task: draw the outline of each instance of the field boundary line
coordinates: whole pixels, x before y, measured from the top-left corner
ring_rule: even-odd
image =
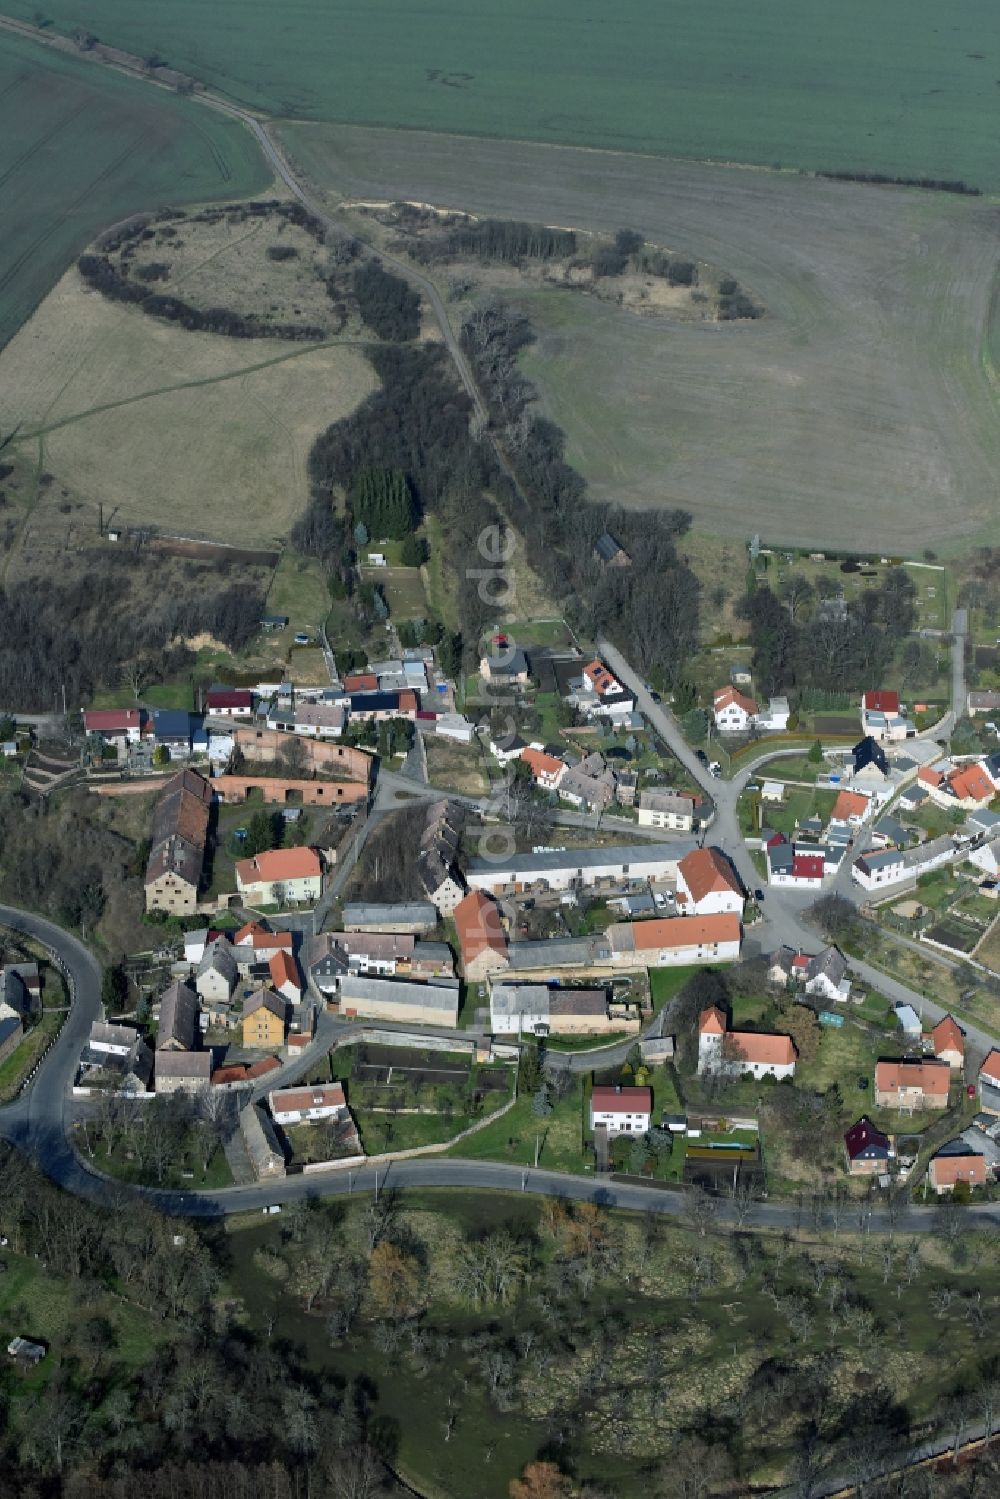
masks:
[[[236,380],[311,353],[344,347],[368,348],[370,340],[352,340],[343,342],[329,341],[316,341],[257,364],[205,378],[179,382],[111,402],[103,403],[44,425],[25,430],[12,440],[12,446],[24,440],[34,440],[44,437],[65,427],[99,415],[161,396]]]

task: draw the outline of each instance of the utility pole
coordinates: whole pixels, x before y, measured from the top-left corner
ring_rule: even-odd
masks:
[[[534,1165],[536,1169],[538,1168],[541,1145],[541,1137],[536,1134],[535,1141]]]

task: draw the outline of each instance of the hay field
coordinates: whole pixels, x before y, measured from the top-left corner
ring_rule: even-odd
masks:
[[[1000,74],[1000,10],[994,1],[872,0],[618,0],[614,6],[586,7],[569,0],[414,0],[402,6],[392,0],[163,0],[155,6],[128,0],[49,0],[43,13],[65,32],[80,24],[143,58],[153,52],[230,96],[275,115],[587,145],[722,160],[965,178],[988,189],[1000,185],[996,81]],[[7,10],[29,23],[38,15],[37,0],[7,0]]]
[[[317,126],[285,129],[288,143],[331,197],[410,197],[478,212],[610,231],[629,224],[669,249],[725,267],[768,312],[761,322],[719,325],[641,318],[566,291],[520,294],[542,338],[524,360],[548,411],[570,436],[569,457],[587,475],[595,495],[637,506],[683,505],[706,531],[744,536],[754,532],[789,543],[919,551],[996,538],[1000,429],[985,340],[996,271],[1000,210],[990,202],[911,190],[865,187],[752,170],[512,143]]]
[[[0,31],[0,185],[4,210],[0,218],[0,344],[1,348],[97,231],[137,210],[247,194],[265,189],[271,178],[248,133],[237,124],[186,100]]]
[[[285,535],[307,499],[306,462],[313,439],[324,426],[351,411],[375,386],[375,377],[361,349],[347,344],[312,345],[271,340],[240,340],[186,331],[110,302],[84,287],[74,268],[0,356],[0,431],[19,430],[6,453],[34,463],[96,517],[98,501],[120,526],[154,524],[165,530],[254,544],[269,543]]]

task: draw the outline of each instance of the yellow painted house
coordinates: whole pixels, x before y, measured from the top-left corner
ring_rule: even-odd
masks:
[[[242,1025],[242,1042],[245,1047],[260,1049],[280,1048],[284,1044],[285,1032],[285,1003],[275,994],[261,990],[248,1001],[244,1010]]]

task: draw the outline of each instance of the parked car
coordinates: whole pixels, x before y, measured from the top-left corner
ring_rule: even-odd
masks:
[[[765,892],[761,887],[754,890],[754,898],[758,903],[764,900],[765,896]]]

